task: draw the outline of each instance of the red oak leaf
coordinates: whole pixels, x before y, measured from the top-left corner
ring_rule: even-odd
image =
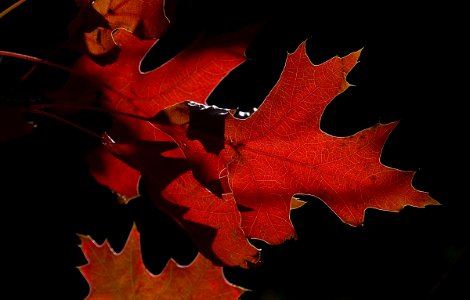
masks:
[[[141,256],[140,235],[134,224],[122,252],[117,253],[112,249],[107,241],[100,246],[89,237],[81,236],[81,248],[89,264],[84,265],[78,268],[89,284],[90,291],[86,298],[90,300],[95,299],[186,299],[190,300],[203,299],[237,299],[247,290],[227,282],[221,267],[214,266],[211,262],[199,254],[191,264],[186,266],[178,265],[174,260],[170,260],[160,274],[156,275],[152,274],[146,269]]]
[[[151,40],[141,40],[126,31],[118,31],[114,36],[122,50],[120,57],[113,65],[101,66],[86,56],[81,57],[74,67],[74,72],[63,89],[48,94],[57,103],[87,104],[96,103],[104,109],[114,110],[144,117],[150,117],[166,107],[187,99],[203,103],[216,86],[235,68],[246,60],[244,52],[254,34],[253,27],[229,34],[218,36],[202,37],[165,64],[155,70],[144,73],[139,71],[140,61],[156,42]],[[106,151],[98,150],[90,156],[99,156],[90,159],[94,161],[101,160],[105,161],[98,170],[94,164],[90,164],[91,171],[99,181],[129,199],[138,195],[133,187],[137,186],[136,172],[113,157],[99,157]],[[133,140],[172,140],[158,129],[151,123],[124,117],[115,116],[111,132],[114,139],[119,142]],[[128,177],[112,175],[116,169],[121,169],[120,174],[132,174]]]
[[[103,64],[108,64],[116,59],[118,50],[113,34],[115,29],[124,29],[143,39],[156,39],[162,36],[168,30],[170,23],[168,16],[168,12],[172,13],[177,1],[151,0],[149,1],[137,0],[126,1],[122,0],[96,0],[94,1],[81,1],[77,2],[80,12],[75,19],[69,26],[69,29],[71,38],[69,44],[71,47],[87,53],[97,62]]]
[[[291,199],[295,194],[308,194],[317,197],[327,204],[342,221],[354,226],[362,224],[365,210],[369,208],[398,212],[406,205],[420,207],[438,203],[426,193],[414,189],[411,184],[414,172],[397,170],[384,165],[379,161],[383,145],[396,123],[380,124],[347,137],[335,137],[320,130],[320,119],[327,105],[349,86],[346,76],[356,64],[361,51],[354,52],[342,58],[335,57],[320,65],[313,65],[307,56],[304,42],[295,52],[289,55],[284,69],[279,80],[258,110],[247,120],[236,119],[226,111],[188,102],[179,104],[160,113],[154,119],[155,124],[175,139],[189,160],[209,162],[203,169],[193,169],[199,176],[208,180],[216,174],[228,173],[229,183],[242,214],[242,227],[248,237],[260,239],[273,244],[278,244],[296,235],[290,219]],[[216,117],[225,119],[224,133],[214,131],[205,122]],[[203,114],[196,118],[191,116]]]
[[[129,144],[106,143],[107,148],[118,157],[128,163],[141,172],[144,187],[157,207],[173,218],[186,230],[201,253],[217,265],[226,266],[239,266],[246,268],[259,262],[259,250],[249,243],[241,227],[241,217],[232,194],[224,194],[218,197],[206,189],[194,178],[187,161],[174,143],[140,141]]]

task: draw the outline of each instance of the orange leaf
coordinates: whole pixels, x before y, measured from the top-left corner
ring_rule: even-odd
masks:
[[[118,0],[93,0],[92,5],[96,11],[104,17],[110,26],[111,29],[116,29],[123,28],[139,37],[143,39],[153,39],[158,38],[161,34],[167,30],[170,22],[165,11],[164,7],[167,2],[174,6],[175,1],[173,0]]]
[[[212,265],[210,261],[198,254],[193,262],[187,266],[178,265],[174,260],[170,260],[160,274],[154,275],[147,270],[143,262],[141,254],[140,235],[135,225],[133,225],[126,244],[121,252],[117,253],[112,249],[107,241],[101,245],[96,244],[90,237],[80,236],[82,250],[89,263],[78,268],[89,284],[90,290],[86,299],[91,300],[118,299],[186,299],[190,300],[205,299],[238,299],[246,290],[227,281],[223,273],[222,268]]]

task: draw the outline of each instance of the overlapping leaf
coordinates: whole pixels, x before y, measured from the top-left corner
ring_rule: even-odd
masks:
[[[221,267],[214,266],[210,261],[199,254],[191,264],[187,266],[179,265],[171,259],[160,274],[156,275],[150,273],[145,266],[142,259],[140,243],[140,234],[134,224],[125,246],[121,252],[117,253],[112,249],[106,240],[104,244],[99,245],[89,237],[81,236],[81,248],[88,262],[87,264],[78,268],[89,284],[90,291],[86,299],[92,300],[97,299],[186,299],[190,300],[203,299],[237,299],[247,290],[227,282]]]
[[[397,170],[383,165],[380,161],[382,146],[397,123],[379,124],[348,137],[331,136],[320,129],[320,120],[326,106],[349,86],[346,80],[347,73],[356,65],[361,51],[354,52],[342,58],[335,57],[320,65],[313,65],[307,56],[304,42],[288,59],[280,79],[256,113],[246,120],[237,119],[217,109],[189,102],[178,104],[158,114],[153,122],[176,140],[188,159],[194,161],[212,161],[203,168],[195,167],[194,172],[203,178],[209,179],[215,174],[227,173],[230,185],[242,215],[242,227],[247,235],[277,245],[296,234],[290,219],[291,199],[296,194],[310,194],[322,200],[334,211],[343,222],[356,226],[362,224],[365,210],[371,208],[397,212],[407,205],[419,207],[438,203],[426,193],[414,189],[411,184],[414,172]],[[216,132],[207,129],[207,120],[215,117],[224,119],[225,128]],[[192,118],[201,114],[206,117]]]
[[[232,194],[225,194],[218,197],[206,189],[194,178],[187,161],[174,143],[140,141],[129,144],[120,144],[109,142],[106,145],[109,151],[141,172],[146,190],[159,208],[178,222],[187,232],[203,255],[211,259],[214,264],[225,266],[238,266],[246,268],[259,262],[259,250],[249,243],[241,227],[241,217]]]
[[[129,1],[119,0],[105,0],[85,1],[81,0],[76,2],[80,10],[75,20],[70,24],[69,29],[71,38],[68,42],[72,47],[87,52],[97,63],[106,64],[113,62],[117,57],[119,50],[114,39],[114,31],[118,29],[123,29],[143,39],[156,39],[166,32],[170,25],[170,21],[168,18],[168,11],[171,16],[176,3],[175,0],[166,1],[162,0],[133,0]]]
[[[104,147],[98,147],[87,155],[86,159],[89,166],[96,181],[106,186],[116,193],[120,202],[127,203],[139,194],[139,189],[138,184],[141,176],[140,172],[130,166],[121,160],[116,158],[113,154]]]
[[[85,55],[73,66],[76,74],[72,75],[63,89],[50,93],[49,97],[58,103],[80,104],[85,105],[96,104],[105,109],[118,111],[144,117],[150,117],[170,105],[189,99],[203,103],[212,91],[229,72],[246,60],[244,52],[255,31],[251,28],[221,36],[210,36],[202,37],[165,64],[155,70],[145,73],[139,72],[140,62],[156,41],[152,40],[141,40],[126,31],[115,32],[115,39],[122,51],[119,58],[115,63],[105,66],[101,66]],[[136,176],[131,175],[126,182],[121,176],[113,176],[115,170],[120,169],[122,173],[136,174],[132,169],[124,170],[125,166],[111,156],[98,149],[92,155],[90,161],[104,160],[106,163],[98,165],[90,164],[91,170],[97,180],[128,199],[136,196],[138,191],[132,188],[137,186]],[[116,141],[143,140],[171,140],[168,136],[157,129],[151,123],[115,115],[113,121],[112,136]]]

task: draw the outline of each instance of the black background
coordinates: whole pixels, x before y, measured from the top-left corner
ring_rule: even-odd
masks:
[[[293,211],[291,218],[300,238],[280,246],[270,246],[254,241],[263,251],[263,265],[250,271],[226,267],[225,273],[230,282],[251,289],[241,299],[469,299],[469,220],[465,140],[468,136],[465,103],[468,99],[468,64],[466,60],[463,9],[449,2],[411,6],[404,1],[365,4],[319,3],[309,4],[299,1],[185,1],[181,0],[173,26],[146,61],[149,68],[157,66],[185,46],[196,33],[222,34],[245,25],[263,21],[266,25],[246,53],[250,60],[228,76],[209,98],[210,103],[249,107],[260,103],[279,76],[287,53],[293,51],[299,43],[308,38],[308,54],[316,65],[336,55],[342,56],[363,47],[360,62],[347,77],[354,86],[334,100],[326,110],[321,125],[325,132],[344,137],[379,122],[401,121],[385,145],[381,161],[386,165],[400,169],[417,171],[412,184],[417,188],[427,192],[443,205],[420,209],[408,207],[398,214],[367,209],[364,227],[356,228],[343,224],[321,201],[313,198],[301,209]],[[144,197],[134,200],[128,206],[119,205],[108,190],[93,181],[83,160],[84,154],[97,143],[84,134],[52,120],[38,119],[39,126],[35,134],[0,145],[2,237],[3,293],[13,293],[16,299],[82,299],[88,294],[87,283],[75,267],[86,263],[79,247],[78,233],[92,236],[99,243],[108,239],[118,252],[123,247],[132,222],[136,221],[141,232],[144,261],[151,272],[158,274],[171,256],[180,264],[189,264],[197,251],[186,234],[166,216],[152,207]],[[68,38],[66,27],[76,12],[73,0],[28,1],[0,20],[0,48],[45,58]],[[18,85],[18,79],[33,65],[29,62],[4,57],[0,64],[2,102],[39,97],[42,91],[63,82],[65,74],[42,67],[25,82]],[[107,126],[107,121],[93,114],[82,113],[72,117],[77,122],[93,126],[98,130]],[[67,63],[72,57],[59,53],[50,57],[53,61]],[[14,1],[7,1],[0,8],[5,8]]]

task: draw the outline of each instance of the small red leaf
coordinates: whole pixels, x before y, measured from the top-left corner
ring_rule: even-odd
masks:
[[[56,101],[86,104],[96,102],[96,95],[101,95],[97,102],[101,107],[146,117],[151,117],[168,106],[186,100],[190,100],[203,103],[219,83],[235,68],[246,60],[244,53],[247,46],[254,34],[253,29],[246,29],[224,35],[201,37],[188,47],[166,63],[154,70],[144,73],[140,72],[140,63],[144,56],[157,41],[153,40],[141,40],[128,32],[119,29],[114,35],[114,39],[121,49],[121,55],[115,63],[105,66],[100,66],[86,56],[81,57],[75,65],[74,70],[77,75],[72,75],[65,86],[60,90],[49,95]]]
[[[89,284],[90,290],[86,299],[92,300],[105,299],[189,299],[193,300],[202,299],[237,299],[247,290],[226,281],[222,268],[212,265],[210,261],[198,254],[193,262],[187,266],[178,265],[174,260],[170,260],[160,274],[154,275],[147,270],[142,260],[140,242],[140,235],[134,224],[122,252],[117,253],[112,249],[107,241],[101,245],[96,244],[90,237],[80,236],[82,250],[89,263],[78,268]]]
[[[104,17],[108,23],[111,29],[124,29],[143,39],[154,39],[160,37],[168,28],[170,23],[165,8],[165,4],[175,5],[176,0],[101,0],[93,0],[92,5],[96,11]]]

